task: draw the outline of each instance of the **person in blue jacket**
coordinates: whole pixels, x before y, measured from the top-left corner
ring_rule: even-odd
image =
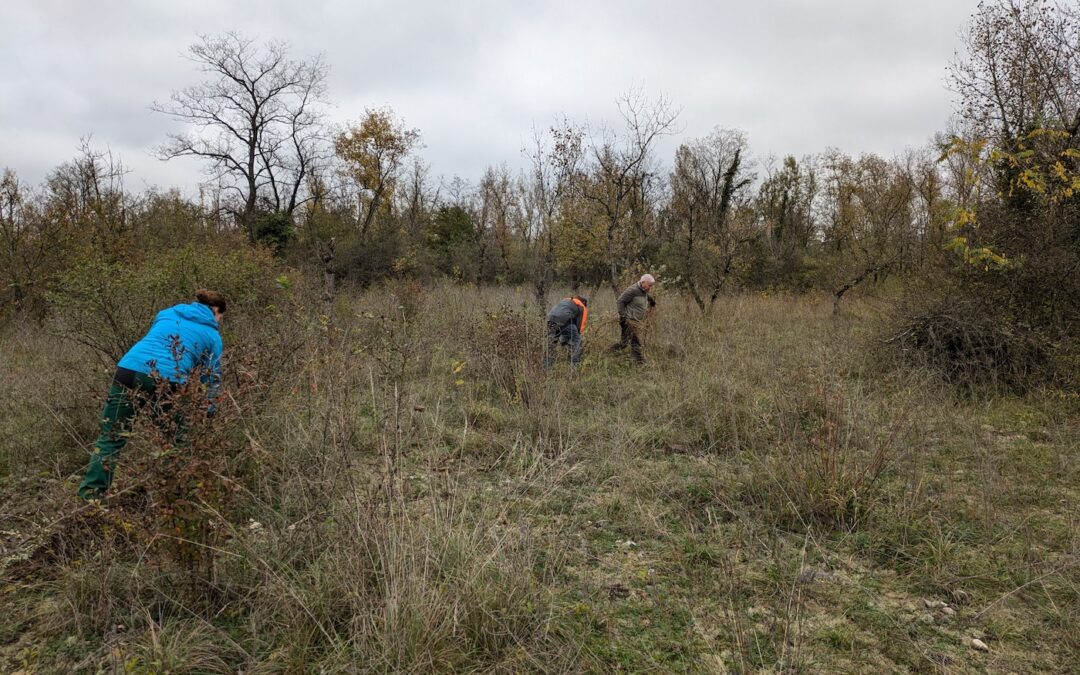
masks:
[[[195,303],[177,305],[161,311],[156,316],[148,333],[131,348],[119,361],[101,417],[101,431],[77,494],[87,500],[102,498],[112,482],[114,457],[126,444],[135,412],[141,403],[149,401],[159,405],[162,398],[176,392],[194,374],[206,384],[211,413],[220,385],[220,363],[222,348],[219,326],[226,311],[226,299],[221,293],[208,290],[198,290]]]

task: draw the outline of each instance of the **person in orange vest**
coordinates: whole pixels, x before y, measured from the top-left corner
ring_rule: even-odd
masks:
[[[573,295],[558,302],[547,314],[547,328],[544,367],[549,368],[554,365],[557,350],[560,345],[568,345],[570,349],[571,364],[574,368],[580,363],[582,351],[582,336],[586,328],[588,313],[588,302],[586,297]]]

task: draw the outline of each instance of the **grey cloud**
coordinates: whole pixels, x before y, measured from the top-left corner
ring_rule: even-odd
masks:
[[[158,163],[149,153],[177,124],[148,110],[151,103],[201,79],[197,69],[181,56],[198,34],[237,30],[260,40],[285,39],[299,58],[322,52],[331,67],[332,119],[339,123],[358,117],[366,106],[389,105],[424,133],[424,157],[438,174],[477,178],[487,164],[521,165],[520,147],[534,125],[543,128],[562,112],[578,121],[616,122],[615,97],[636,83],[654,94],[662,91],[682,109],[680,138],[667,141],[660,151],[669,153],[676,141],[702,135],[718,125],[746,130],[755,153],[803,155],[834,146],[850,152],[871,151],[889,155],[924,142],[945,126],[953,106],[942,81],[960,32],[977,1],[762,0],[756,3],[667,1],[509,3],[492,0],[465,3],[325,0],[306,3],[271,1],[156,3],[120,0],[89,3],[59,0],[8,0],[0,34],[0,161],[35,183],[53,166],[72,157],[80,137],[92,132],[96,143],[120,152],[133,173],[132,184],[178,184],[191,191],[199,178],[197,163]]]

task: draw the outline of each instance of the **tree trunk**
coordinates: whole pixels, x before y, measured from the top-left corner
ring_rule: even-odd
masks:
[[[333,306],[336,293],[336,280],[333,266],[335,253],[335,247],[336,243],[334,238],[330,238],[325,244],[318,245],[318,253],[322,263],[323,279],[323,294],[322,298],[324,306],[324,314],[328,317],[332,315]]]

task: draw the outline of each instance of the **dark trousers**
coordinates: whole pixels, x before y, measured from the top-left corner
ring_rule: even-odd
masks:
[[[115,457],[125,446],[132,430],[132,421],[137,411],[145,404],[152,404],[154,416],[168,415],[171,405],[167,395],[176,389],[167,385],[162,392],[156,379],[147,374],[124,371],[118,373],[111,386],[100,420],[100,433],[83,479],[78,489],[78,495],[85,499],[101,498],[106,492],[112,481]],[[181,420],[175,420],[179,431],[183,425]]]
[[[640,336],[640,326],[639,322],[627,320],[626,318],[620,316],[620,341],[611,347],[611,351],[618,351],[629,347],[636,362],[643,362],[643,345]]]
[[[576,323],[572,322],[562,326],[553,322],[548,322],[547,327],[544,361],[544,367],[549,368],[553,366],[556,359],[557,351],[560,345],[567,345],[570,349],[571,365],[575,367],[580,363],[582,352],[582,339]]]

